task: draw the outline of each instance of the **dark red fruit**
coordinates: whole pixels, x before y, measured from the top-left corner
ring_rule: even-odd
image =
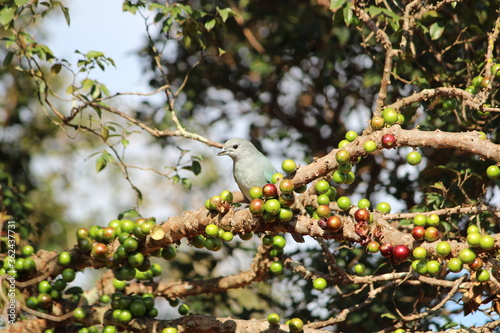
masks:
[[[387,258],[391,257],[393,253],[394,246],[390,243],[385,243],[380,246],[379,250],[382,255],[383,256]]]
[[[253,199],[250,204],[249,207],[251,213],[255,215],[261,215],[264,211],[264,201],[261,199]]]
[[[421,226],[415,226],[412,231],[412,235],[415,240],[423,240],[425,237],[425,228]]]
[[[277,187],[273,184],[266,184],[263,188],[262,190],[264,198],[273,198],[277,196],[278,192],[278,191]]]
[[[342,228],[343,224],[342,220],[337,216],[330,216],[326,221],[326,229],[333,232],[337,232],[338,231]]]
[[[354,213],[354,217],[357,222],[365,222],[369,220],[370,218],[370,214],[368,210],[363,208],[364,209],[359,209]]]
[[[397,263],[401,262],[405,260],[410,256],[411,252],[409,248],[405,245],[398,245],[394,247],[393,252],[393,258]]]
[[[478,257],[477,256],[473,262],[469,264],[469,266],[472,270],[476,270],[476,271],[481,269],[482,268],[484,263],[482,259]]]
[[[387,149],[394,148],[396,144],[396,139],[394,135],[390,134],[385,134],[382,138],[382,146]]]

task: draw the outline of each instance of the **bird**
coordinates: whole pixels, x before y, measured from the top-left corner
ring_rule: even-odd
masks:
[[[274,174],[278,172],[266,156],[261,152],[248,140],[241,138],[234,138],[226,141],[222,149],[218,152],[217,156],[229,156],[233,161],[233,173],[234,179],[245,198],[250,202],[252,201],[250,194],[250,189],[255,186],[262,187],[267,184],[271,183],[271,179]],[[292,234],[292,237],[298,242],[304,242],[302,236],[297,234]]]

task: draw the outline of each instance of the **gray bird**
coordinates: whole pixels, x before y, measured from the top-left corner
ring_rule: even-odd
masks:
[[[271,178],[277,171],[270,161],[249,141],[242,138],[235,138],[227,141],[217,155],[222,156],[226,155],[232,158],[233,162],[233,175],[236,182],[242,193],[249,202],[252,200],[249,193],[251,188],[255,186],[263,187],[265,185],[271,182]],[[304,241],[301,235],[296,234],[292,234],[293,238],[300,243]]]

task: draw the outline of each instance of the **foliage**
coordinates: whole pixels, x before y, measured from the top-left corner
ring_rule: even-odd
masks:
[[[479,311],[489,317],[477,331],[498,331],[500,310],[498,261],[499,239],[498,176],[494,165],[500,164],[498,42],[500,19],[496,1],[385,2],[336,0],[272,2],[259,1],[217,2],[203,0],[187,2],[123,1],[123,11],[145,17],[146,39],[140,53],[153,93],[117,92],[92,77],[94,72],[115,66],[115,61],[100,51],[76,52],[80,59],[73,65],[36,39],[32,31],[52,11],[60,11],[70,25],[69,9],[59,1],[5,1],[0,9],[3,43],[2,81],[15,83],[6,89],[2,125],[5,131],[21,128],[16,141],[2,136],[0,173],[2,224],[2,304],[17,296],[16,324],[84,332],[87,326],[105,322],[127,331],[151,331],[174,325],[182,332],[257,332],[269,329],[266,317],[273,311],[288,319],[302,318],[305,332],[346,331],[443,331],[460,326],[453,322],[456,314],[470,315]],[[29,165],[44,144],[62,132],[77,142],[90,142],[97,174],[119,171],[134,193],[137,206],[118,215],[104,227],[76,228],[64,226],[76,239],[65,252],[49,253],[45,242],[58,238],[41,227],[62,214],[52,193],[32,181]],[[209,147],[223,147],[218,141],[235,132],[252,140],[264,152],[309,161],[287,176],[297,189],[291,203],[294,217],[289,221],[278,221],[276,216],[259,217],[221,193],[203,203],[188,200],[194,193],[214,189],[210,159],[183,145],[186,141]],[[192,211],[180,211],[178,216],[149,217],[142,209],[145,189],[131,174],[152,172],[169,181]],[[140,138],[169,156],[166,168],[142,167],[127,154]],[[106,268],[95,287],[85,293],[79,286],[65,287],[84,268]],[[470,247],[480,260],[464,261],[464,269],[454,274],[448,260]],[[277,246],[286,233],[307,235],[307,244]],[[419,262],[404,253],[420,246],[426,249],[429,257]],[[158,316],[160,298],[168,299],[173,310],[182,301],[178,315],[171,310]],[[142,99],[140,106],[126,107],[117,102],[124,94]],[[414,228],[422,216],[427,224],[427,239],[419,238]],[[451,254],[441,255],[435,245],[444,239],[450,243]],[[329,181],[326,200],[315,185],[322,179]],[[315,279],[324,278],[329,286],[321,292],[312,286]],[[16,291],[10,294],[7,272],[16,277]],[[367,219],[357,199],[370,199]],[[368,140],[376,143],[376,151],[368,153],[364,148]],[[441,263],[437,272],[424,264],[425,260]],[[387,201],[399,209],[397,213],[378,204]],[[407,154],[413,150],[420,154],[413,164]],[[264,235],[273,235],[274,245],[264,243]],[[345,135],[349,129],[358,132],[356,139]],[[434,242],[429,226],[438,227]],[[29,254],[28,242],[40,250]],[[340,162],[340,150],[350,163]],[[394,252],[389,245],[405,245]],[[10,260],[9,248],[19,259]],[[283,206],[290,196],[280,196]],[[352,202],[344,209],[345,197]],[[338,221],[342,229],[331,229]],[[319,207],[322,199],[329,208]]]

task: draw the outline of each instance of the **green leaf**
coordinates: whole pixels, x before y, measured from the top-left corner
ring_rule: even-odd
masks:
[[[429,32],[430,35],[432,40],[436,40],[440,38],[442,35],[444,31],[444,27],[442,23],[440,22],[436,22],[431,25]]]
[[[104,154],[102,154],[97,158],[95,167],[97,172],[99,172],[105,168],[107,164],[107,162],[106,158]]]
[[[181,179],[179,175],[175,175],[172,180],[173,184],[174,184],[178,183]]]
[[[127,147],[129,144],[129,140],[128,140],[124,138],[121,140],[121,144],[125,147]]]
[[[94,58],[101,57],[105,55],[103,52],[97,51],[90,51],[85,54],[85,56],[88,58]]]
[[[398,319],[397,318],[396,316],[390,313],[385,313],[381,315],[381,318],[388,318],[394,320]]]
[[[29,0],[16,0],[14,1],[17,6],[20,7],[25,5],[29,3],[31,1]]]
[[[59,63],[57,63],[53,65],[50,70],[52,75],[57,75],[60,71],[62,67],[63,66]]]
[[[330,8],[329,9],[333,12],[334,12],[341,8],[341,7],[345,5],[346,1],[347,0],[331,0],[330,4]]]
[[[190,180],[191,179],[186,178],[182,178],[182,183],[185,188],[189,190],[191,189],[192,185],[192,184]]]
[[[70,21],[69,8],[64,6],[62,4],[60,5],[61,11],[62,11],[65,18],[65,20],[68,26],[70,26]]]
[[[229,7],[221,9],[218,7],[217,6],[217,11],[220,16],[221,17],[223,22],[226,22],[227,18],[228,18],[229,14],[234,15],[234,12]]]
[[[216,20],[214,19],[211,20],[205,23],[205,28],[207,31],[211,31],[214,27],[216,23]]]
[[[14,54],[13,52],[8,52],[4,59],[3,64],[4,67],[6,67],[11,64],[12,60],[13,60]]]
[[[344,19],[344,23],[345,21],[346,26],[351,26],[349,25],[353,22],[354,16],[352,9],[350,7],[346,6],[343,11]]]
[[[201,172],[201,164],[197,161],[192,161],[192,171],[195,175],[199,175]]]
[[[5,7],[0,10],[0,25],[6,26],[10,24],[10,23],[14,18],[16,9],[12,7]]]

